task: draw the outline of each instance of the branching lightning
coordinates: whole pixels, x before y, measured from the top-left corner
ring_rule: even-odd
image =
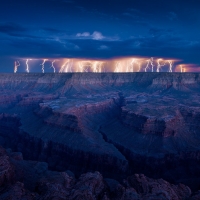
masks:
[[[148,61],[147,59],[147,64],[145,68],[145,71],[146,73],[148,68],[149,70],[149,65],[151,61],[150,58]]]
[[[66,65],[69,61],[69,58],[61,67],[59,71],[59,73],[63,73],[64,70]]]
[[[131,73],[136,72],[158,72],[165,71],[169,72],[178,71],[182,72],[189,71],[188,67],[192,64],[183,64],[185,63],[179,64],[180,60],[151,57],[148,59],[144,57],[124,57],[120,58],[114,58],[107,60],[106,59],[102,60],[93,60],[74,58],[67,58],[53,59],[42,59],[41,67],[42,65],[42,73],[45,73],[45,64],[48,60],[50,64],[48,69],[52,68],[52,69],[55,74],[57,70],[60,73],[79,72],[83,73],[86,72],[100,73],[105,72],[114,72],[118,73],[123,72]],[[14,63],[14,73],[17,73],[18,67],[22,65],[17,59]],[[24,59],[26,64],[26,72],[28,73],[30,72],[29,67],[29,61],[33,59]],[[58,70],[57,69],[58,64],[56,62],[62,63]],[[41,61],[41,59],[35,59],[32,60]]]
[[[49,59],[44,59],[42,65],[41,63],[42,67],[42,73],[44,73],[44,66],[45,62]]]
[[[103,62],[99,61],[94,61],[92,64],[91,69],[92,67],[92,72],[96,73],[101,72],[102,72],[102,68]]]
[[[73,60],[67,59],[68,60],[64,62],[64,63],[61,67],[59,71],[59,73],[68,72],[72,72],[73,62]]]
[[[51,69],[52,67],[55,74],[56,70],[54,64],[56,61],[55,59],[54,61],[52,61]]]
[[[126,72],[134,72],[135,71],[135,67],[133,66],[138,65],[138,71],[142,70],[141,69],[141,63],[136,59],[132,59],[130,63],[130,64],[127,65]]]
[[[165,66],[166,63],[164,61],[162,65],[161,62],[162,61],[164,60],[160,58],[160,59],[157,60],[157,68],[156,72],[160,72],[160,68],[164,66]]]
[[[169,72],[172,72],[173,65],[173,61],[169,60],[168,59],[169,67]]]

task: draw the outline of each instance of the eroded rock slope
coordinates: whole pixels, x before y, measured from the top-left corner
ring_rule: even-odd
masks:
[[[36,161],[47,162],[50,169],[59,171],[72,170],[77,176],[90,171],[99,171],[104,177],[122,180],[131,174],[142,173],[152,178],[163,178],[174,184],[183,183],[190,186],[194,190],[198,190],[200,186],[200,129],[199,125],[200,113],[200,98],[199,94],[200,88],[200,75],[195,73],[72,73],[65,74],[0,74],[0,144],[6,148],[10,148],[14,151],[22,152],[25,159]]]

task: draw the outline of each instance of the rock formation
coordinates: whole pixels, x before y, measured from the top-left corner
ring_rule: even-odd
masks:
[[[109,184],[114,184],[113,179],[120,182],[118,193],[125,196],[129,193],[137,199],[137,194],[142,198],[149,198],[139,192],[136,187],[130,186],[130,188],[121,185],[122,181],[133,174],[143,174],[156,180],[164,179],[175,185],[182,183],[189,186],[194,191],[200,190],[200,148],[199,144],[200,138],[199,130],[200,108],[200,98],[199,94],[200,84],[200,74],[196,73],[67,73],[65,74],[0,74],[0,145],[13,151],[22,152],[24,159],[34,162],[48,163],[49,169],[60,172],[70,170],[78,177],[90,172],[98,171],[108,180]],[[16,184],[11,186],[17,189],[27,183],[19,180]],[[104,192],[97,198],[112,198]],[[41,188],[54,187],[49,180],[49,186],[41,185]],[[32,191],[29,187],[25,187],[24,196],[27,189]],[[40,192],[45,196],[45,189]],[[176,194],[176,198],[180,198],[180,194]],[[93,192],[90,198],[95,198]],[[84,195],[90,195],[87,191]],[[8,186],[7,190],[12,190]],[[107,185],[102,191],[106,190]]]
[[[73,200],[77,199],[84,200],[95,200],[99,199],[106,200],[116,200],[155,199],[171,199],[175,200],[184,199],[198,199],[199,194],[193,194],[192,196],[190,188],[182,184],[176,185],[171,184],[162,179],[155,180],[147,177],[142,174],[135,174],[124,179],[122,183],[120,183],[113,179],[106,179],[98,172],[90,172],[83,174],[78,178],[75,178],[71,171],[61,172],[49,171],[47,167],[46,163],[27,161],[23,160],[22,155],[19,153],[12,152],[8,149],[7,153],[1,146],[0,148],[0,199],[5,200],[9,199],[16,200],[47,200],[52,199]]]

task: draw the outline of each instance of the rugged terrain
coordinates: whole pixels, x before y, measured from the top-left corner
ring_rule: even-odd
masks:
[[[29,161],[23,160],[22,154],[17,152],[12,152],[10,149],[6,151],[0,146],[0,200],[48,200],[52,199],[67,200],[73,200],[77,199],[84,200],[95,200],[97,199],[108,200],[112,199],[117,200],[144,199],[142,200],[169,199],[177,200],[182,199],[189,199],[194,200],[200,198],[200,193],[198,193],[191,195],[191,189],[183,184],[173,185],[162,179],[155,180],[147,177],[142,174],[138,174],[132,175],[124,179],[122,183],[120,183],[113,179],[104,178],[98,171],[92,173],[90,172],[83,174],[78,178],[75,178],[74,174],[70,171],[58,172],[48,170],[48,166],[45,162]]]
[[[70,170],[78,177],[83,173],[99,171],[106,179],[114,179],[119,182],[134,174],[145,174],[145,179],[159,181],[161,177],[173,184],[184,184],[189,186],[193,192],[200,189],[200,126],[199,122],[200,116],[200,74],[195,73],[72,73],[65,74],[0,74],[0,145],[13,151],[22,152],[25,160],[39,161],[48,163],[49,169],[60,172]],[[139,177],[143,175],[133,175]]]

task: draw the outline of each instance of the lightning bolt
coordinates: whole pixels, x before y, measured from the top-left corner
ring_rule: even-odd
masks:
[[[92,66],[93,72],[96,73],[98,72],[98,66],[99,62],[97,61],[95,61]]]
[[[138,71],[140,71],[140,67],[141,67],[140,63],[134,58],[133,60],[132,58],[130,65],[127,67],[126,72],[134,72],[134,65],[138,65],[139,69]]]
[[[54,61],[52,61],[51,69],[52,67],[54,71],[55,74],[56,70],[54,64],[56,61],[55,59]]]
[[[42,67],[42,73],[44,73],[44,66],[45,62],[49,59],[44,59],[42,65],[41,63]]]
[[[103,68],[104,62],[99,62],[98,71],[100,73],[104,71],[105,71],[104,66]]]
[[[150,63],[152,67],[152,73],[154,70],[153,57],[151,57],[150,62]]]
[[[89,67],[93,68],[93,66],[91,62],[89,61],[81,61],[78,63],[79,69],[78,71],[81,72],[89,72]]]
[[[132,59],[132,60],[127,70],[127,72],[133,72],[134,71],[134,67],[135,59]]]
[[[91,61],[87,61],[86,64],[85,72],[89,72],[90,68],[94,67],[93,66]]]
[[[79,63],[78,61],[78,67],[77,72],[83,72],[83,65],[81,60]]]
[[[101,62],[99,63],[98,72],[101,73],[102,72],[102,68],[103,62]]]
[[[73,59],[70,63],[71,63],[70,66],[70,72],[72,72],[73,63]]]
[[[33,60],[31,59],[26,59],[26,72],[29,73],[30,72],[29,69],[29,65],[28,64],[29,60]]]
[[[87,65],[85,66],[84,64],[83,68],[84,72],[88,72],[88,66]]]
[[[169,72],[172,72],[173,65],[173,61],[170,60],[168,61],[169,65]]]
[[[146,73],[148,68],[149,70],[149,65],[151,61],[150,58],[148,61],[147,59],[147,64],[145,68],[145,71]]]
[[[97,61],[95,61],[92,66],[92,69],[94,73],[101,72],[102,70],[102,66],[103,62]]]
[[[68,72],[72,72],[73,63],[73,59],[72,62],[70,59],[66,59],[68,60],[62,65],[60,70],[59,73]]]
[[[18,69],[18,68],[20,65],[19,61],[15,61],[14,64],[14,73],[16,73]]]
[[[163,60],[161,58],[157,60],[157,70],[155,71],[160,72],[160,68],[165,65],[165,63],[161,64],[160,62]]]
[[[181,73],[183,72],[183,69],[182,65],[180,65]]]
[[[114,71],[114,72],[119,73],[117,72],[121,72],[121,63],[119,62],[117,62],[116,67]]]
[[[59,73],[63,73],[63,72],[65,69],[65,67],[69,61],[69,58],[61,67],[59,71]]]

